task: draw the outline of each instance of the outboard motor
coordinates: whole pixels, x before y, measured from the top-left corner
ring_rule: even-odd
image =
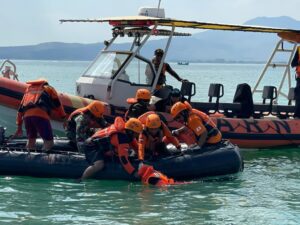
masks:
[[[237,113],[237,117],[240,118],[248,118],[253,114],[254,108],[253,98],[252,95],[251,88],[247,83],[243,83],[238,85],[234,96],[233,103],[240,103],[241,105],[241,110]]]
[[[5,132],[6,128],[1,126],[0,127],[0,145],[3,145],[5,140]]]

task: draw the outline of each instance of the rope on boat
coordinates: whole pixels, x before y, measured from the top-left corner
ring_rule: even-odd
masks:
[[[26,149],[28,148],[18,147],[0,146],[0,151],[15,152],[25,152],[29,154],[32,153],[37,153],[52,154],[56,154],[72,156],[76,155],[80,156],[84,156],[84,154],[76,152],[64,151],[56,150],[52,150],[46,151],[48,152],[38,149],[34,149],[30,150]]]

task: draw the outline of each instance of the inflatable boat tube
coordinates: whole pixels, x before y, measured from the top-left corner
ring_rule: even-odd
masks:
[[[0,146],[0,175],[15,175],[41,177],[74,178],[79,178],[88,166],[84,154],[78,153],[65,139],[59,139],[55,140],[55,146],[51,153],[45,153],[40,150],[36,152],[27,152],[24,147],[26,142],[25,139],[10,141]],[[243,161],[241,156],[237,147],[228,142],[224,142],[216,146],[210,146],[199,149],[185,149],[184,153],[178,154],[178,153],[153,161],[144,162],[149,165],[153,165],[155,169],[160,171],[168,176],[178,180],[188,180],[212,176],[220,176],[238,173],[243,170]],[[137,180],[134,177],[127,174],[119,162],[118,158],[110,157],[106,159],[104,169],[96,174],[94,178],[97,179],[120,180]],[[133,162],[136,167],[138,162]]]

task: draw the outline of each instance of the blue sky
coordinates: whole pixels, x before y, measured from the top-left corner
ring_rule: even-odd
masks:
[[[114,16],[136,15],[139,7],[144,6],[157,6],[159,0],[111,0],[107,1],[95,0],[0,0],[1,5],[0,18],[1,31],[0,40],[0,46],[28,45],[54,41],[84,43],[92,43],[99,42],[111,36],[109,26],[102,24],[60,24],[58,19],[67,18],[98,18]],[[260,16],[274,17],[281,16],[289,16],[300,21],[299,4],[299,0],[198,0],[162,0],[161,7],[165,8],[167,17],[179,19],[226,23],[241,24],[253,18]]]

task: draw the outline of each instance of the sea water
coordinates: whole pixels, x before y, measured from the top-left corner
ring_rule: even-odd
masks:
[[[244,171],[236,175],[220,179],[213,179],[195,180],[190,184],[161,188],[144,186],[139,183],[132,183],[124,181],[102,181],[92,180],[81,183],[68,179],[52,179],[12,176],[0,176],[0,224],[150,224],[274,224],[300,224],[300,150],[296,148],[281,148],[257,151],[242,151],[245,164]],[[181,66],[171,63],[172,68],[182,77],[197,83],[197,93],[194,99],[206,101],[209,83],[224,83],[225,94],[221,101],[232,101],[237,83],[245,83],[254,84],[263,68],[261,64],[191,64],[187,66]],[[42,61],[16,61],[20,80],[24,81],[42,77],[47,78],[50,84],[60,91],[75,94],[75,81],[83,72],[90,62]],[[280,72],[275,70],[263,80],[262,85],[273,85],[280,81]],[[178,82],[168,76],[168,83],[178,87]],[[261,95],[256,96],[257,101],[261,101]]]

